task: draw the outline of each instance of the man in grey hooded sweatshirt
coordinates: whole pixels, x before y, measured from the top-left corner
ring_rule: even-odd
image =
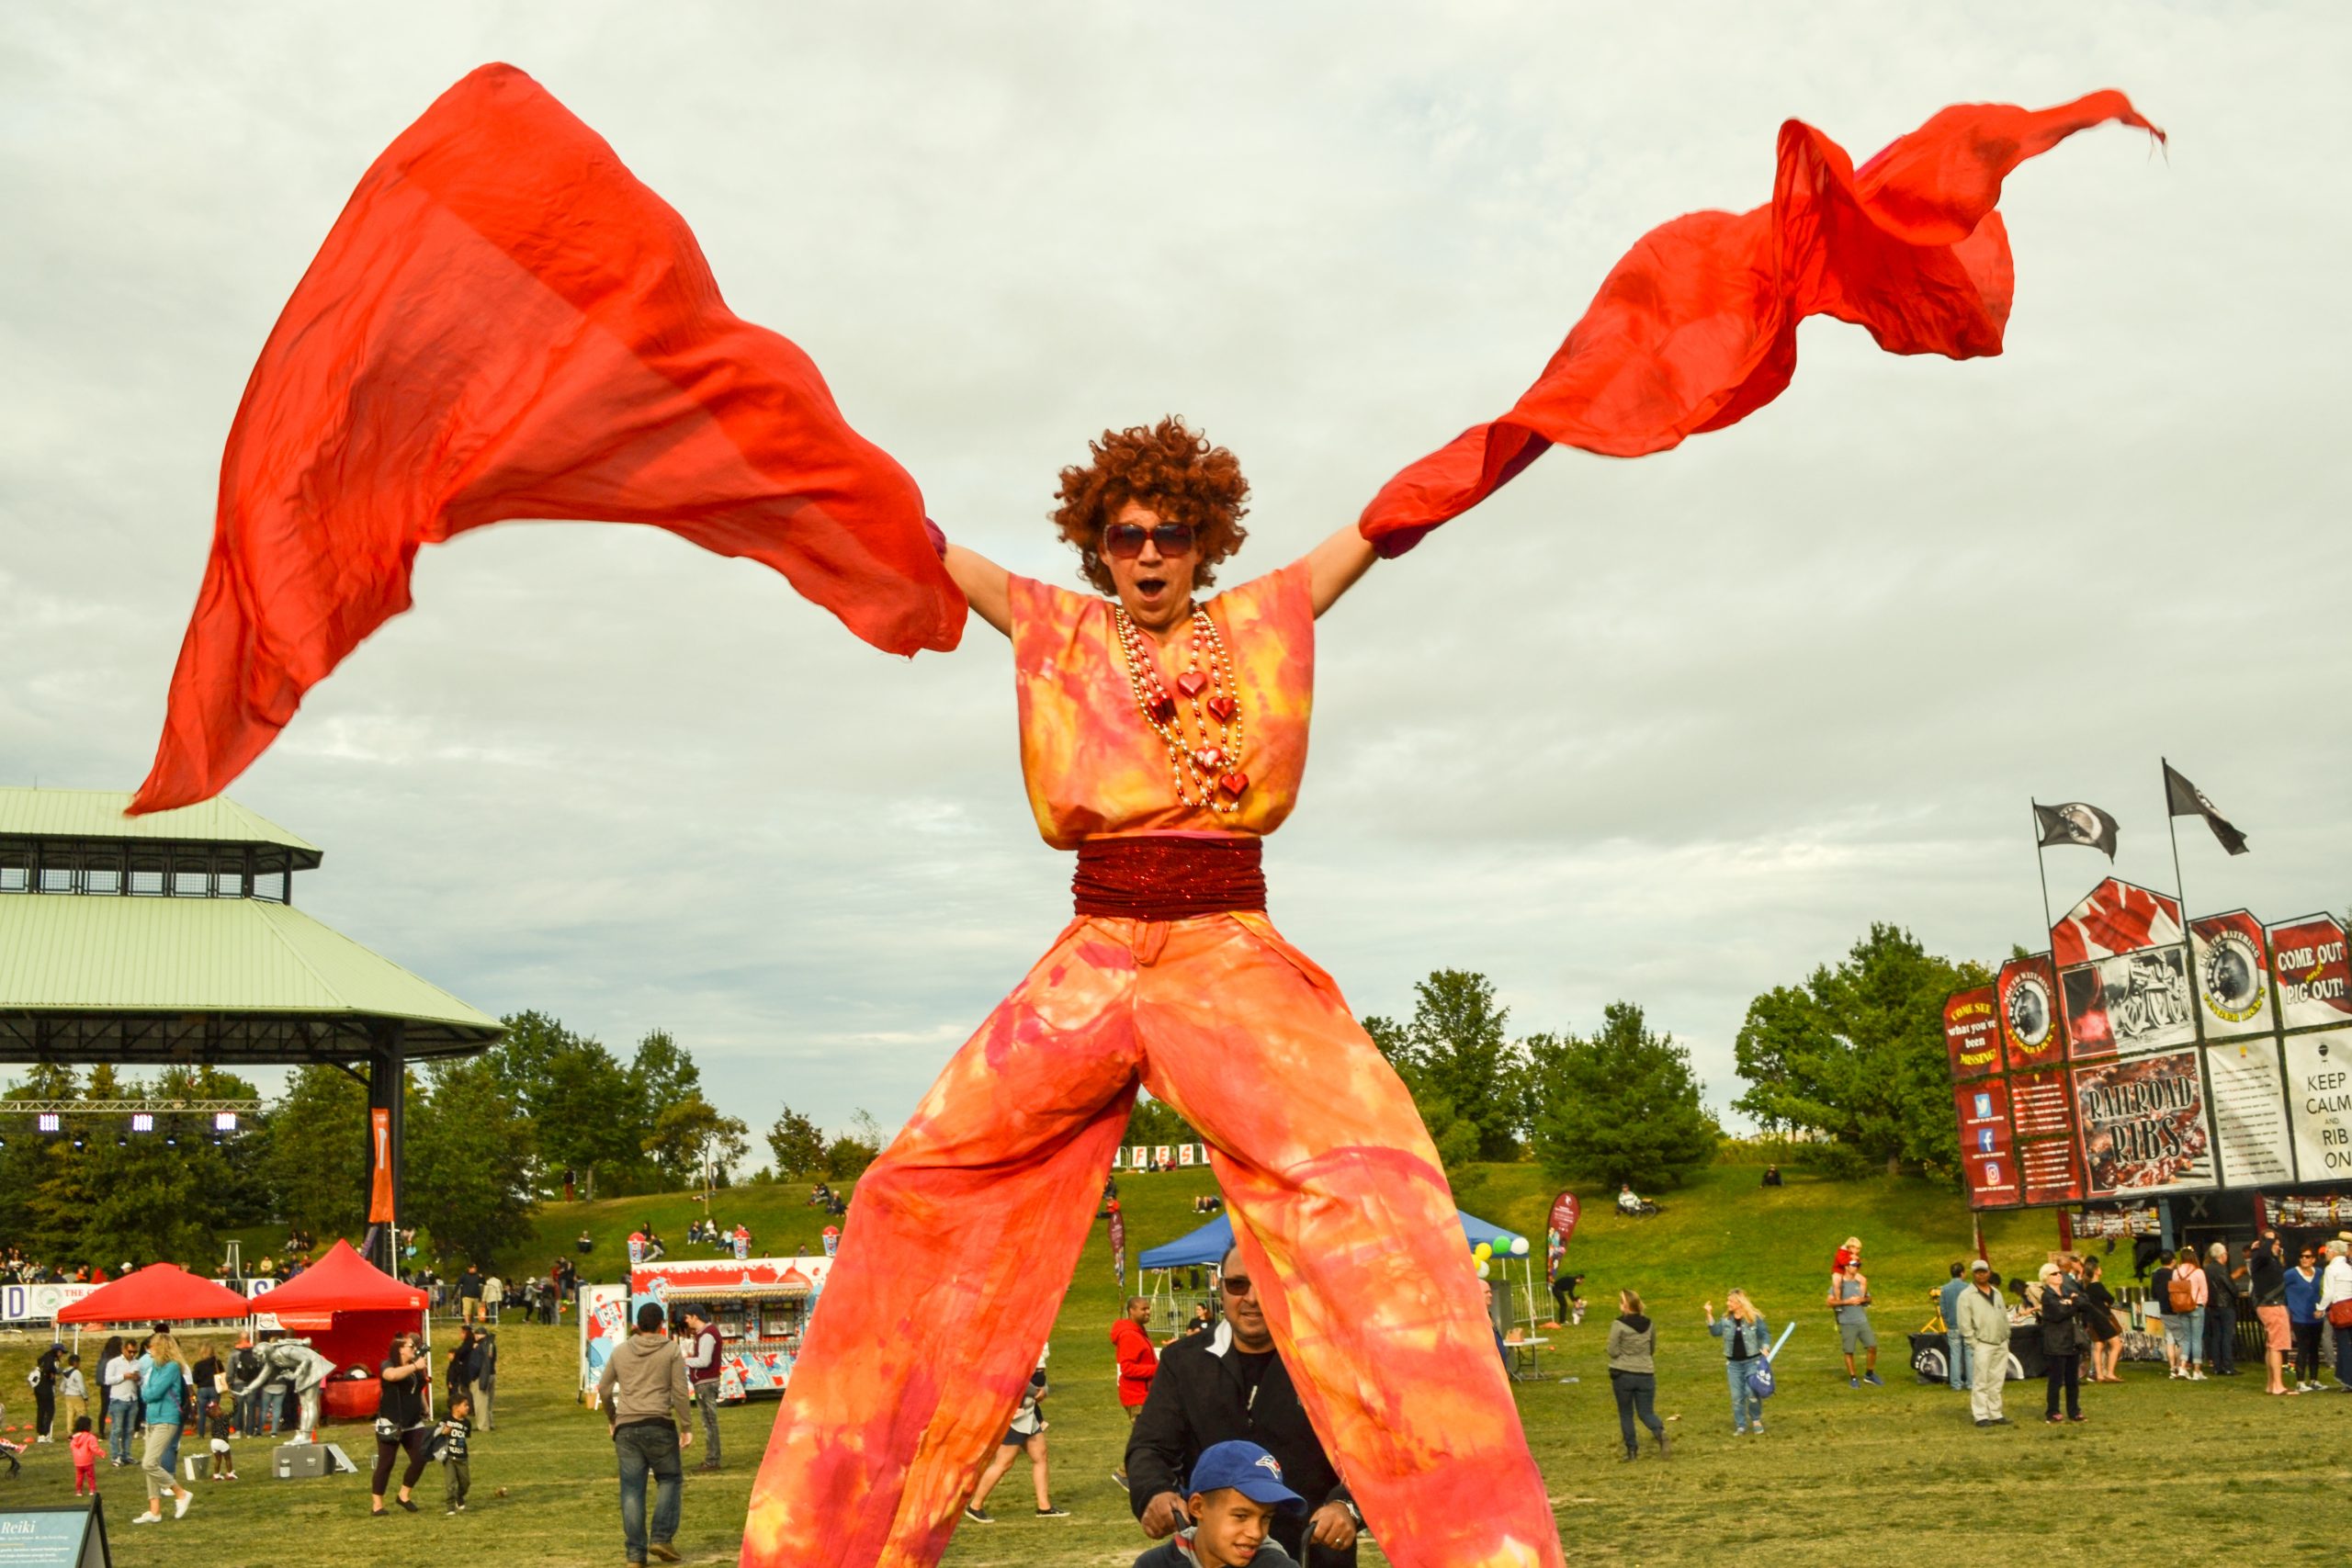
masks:
[[[618,1460],[626,1558],[631,1568],[642,1568],[649,1554],[664,1563],[681,1560],[672,1543],[679,1522],[682,1472],[681,1450],[692,1443],[693,1400],[684,1359],[664,1333],[665,1316],[660,1304],[649,1301],[636,1312],[636,1331],[610,1354],[598,1382],[598,1399],[607,1416]],[[657,1482],[657,1497],[649,1532],[645,1504],[646,1479],[650,1472]]]

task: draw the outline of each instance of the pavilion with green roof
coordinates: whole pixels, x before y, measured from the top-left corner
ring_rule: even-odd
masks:
[[[293,878],[321,864],[321,849],[225,798],[136,818],[124,816],[128,793],[0,787],[0,1064],[78,1063],[238,1066],[284,1065],[364,1063],[371,1109],[390,1113],[389,1163],[397,1207],[405,1066],[412,1059],[479,1054],[502,1035],[497,1021],[297,909]],[[389,1226],[379,1263],[390,1261]]]

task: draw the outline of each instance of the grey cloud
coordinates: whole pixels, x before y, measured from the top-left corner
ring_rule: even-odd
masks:
[[[2239,862],[2183,842],[2192,904],[2288,913],[2344,903],[2346,482],[2335,426],[2349,389],[2332,114],[2347,23],[2332,6],[2171,10],[2111,4],[1912,14],[1892,29],[1878,6],[1687,7],[1203,8],[1177,23],[1093,8],[860,10],[405,6],[398,16],[242,7],[22,7],[0,70],[0,778],[129,788],[143,773],[207,546],[219,445],[268,325],[368,159],[466,69],[502,57],[538,73],[694,224],[734,306],[808,346],[858,426],[908,462],[950,531],[1026,573],[1064,577],[1071,558],[1042,528],[1055,473],[1095,430],[1181,409],[1242,454],[1257,489],[1250,565],[1272,567],[1351,517],[1390,470],[1514,397],[1632,239],[1678,210],[1761,200],[1778,121],[1805,116],[1863,156],[1945,102],[2126,88],[2176,135],[2168,156],[2109,130],[2026,165],[2005,197],[2020,276],[2008,355],[1970,366],[1887,358],[1850,328],[1809,325],[1795,387],[1749,423],[1634,464],[1555,452],[1490,504],[1374,577],[1322,626],[1316,750],[1300,814],[1272,846],[1276,915],[1370,1012],[1407,1010],[1412,979],[1441,963],[1486,968],[1527,1028],[1587,1025],[1621,995],[1693,1043],[1715,1099],[1736,1093],[1729,1049],[1746,1003],[1894,918],[1951,953],[1997,956],[2039,919],[2025,797],[2098,799],[2123,818],[2125,874],[2169,886],[2154,758],[2169,751],[2255,838]],[[836,1125],[860,1104],[894,1122],[1065,918],[1064,863],[1038,847],[1020,787],[1004,649],[983,626],[956,656],[892,661],[856,644],[770,575],[632,528],[496,528],[420,558],[414,609],[359,650],[232,794],[327,846],[304,902],[348,932],[491,1010],[541,1006],[617,1043],[668,1026],[755,1124],[786,1099]],[[2053,856],[2061,904],[2105,866]]]

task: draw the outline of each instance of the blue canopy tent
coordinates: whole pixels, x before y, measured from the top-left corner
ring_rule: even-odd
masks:
[[[1233,1233],[1229,1215],[1221,1214],[1193,1232],[1140,1254],[1138,1269],[1148,1271],[1218,1264],[1232,1246]],[[1467,1249],[1485,1242],[1498,1259],[1520,1261],[1522,1269],[1526,1310],[1532,1321],[1534,1312],[1532,1284],[1532,1265],[1526,1238],[1468,1213],[1458,1213]],[[1175,1315],[1172,1292],[1167,1317],[1171,1324]]]
[[[1147,1270],[1218,1263],[1232,1246],[1233,1236],[1230,1216],[1222,1213],[1204,1225],[1175,1240],[1143,1252],[1138,1266]],[[1472,1247],[1484,1241],[1497,1253],[1510,1256],[1517,1235],[1468,1213],[1458,1214],[1467,1245]]]

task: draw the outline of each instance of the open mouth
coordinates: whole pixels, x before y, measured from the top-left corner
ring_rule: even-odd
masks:
[[[1158,596],[1167,586],[1166,580],[1156,576],[1144,576],[1136,580],[1136,587],[1138,594],[1148,599]]]

